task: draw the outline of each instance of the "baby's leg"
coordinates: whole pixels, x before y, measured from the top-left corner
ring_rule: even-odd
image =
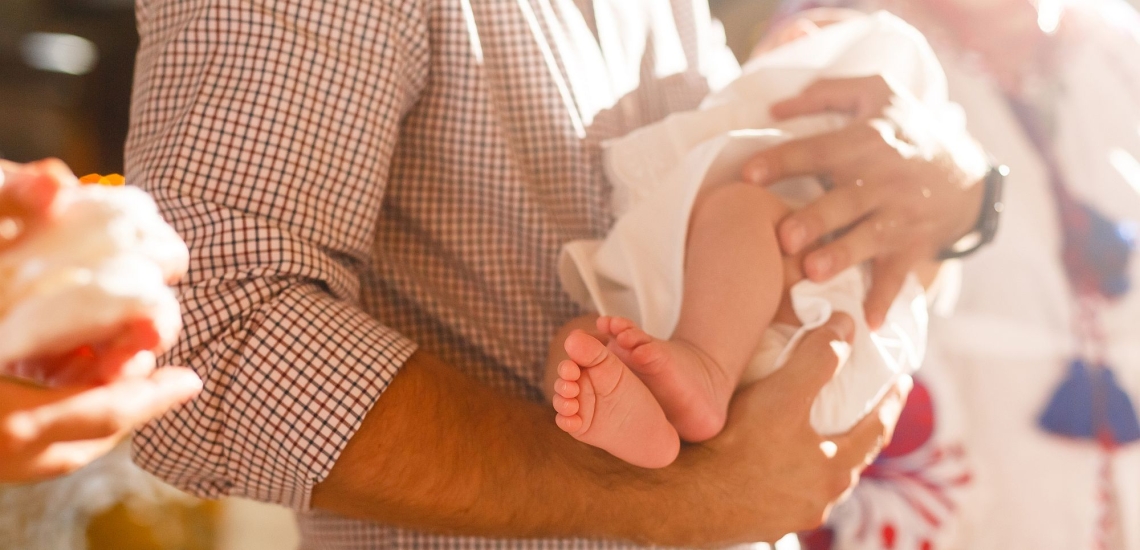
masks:
[[[646,386],[599,340],[579,330],[573,332],[565,339],[564,348],[569,359],[558,362],[553,401],[557,425],[578,440],[600,448],[634,465],[650,468],[667,467],[678,455],[680,442],[677,432],[667,419],[659,403]]]
[[[696,442],[711,438],[723,428],[729,402],[742,373],[757,348],[762,332],[772,321],[783,296],[784,265],[776,238],[775,225],[788,209],[764,188],[746,184],[731,184],[712,189],[699,197],[692,212],[686,255],[683,298],[679,324],[669,341],[655,340],[625,318],[600,317],[598,328],[613,335],[612,350],[636,373],[656,397],[683,440]]]

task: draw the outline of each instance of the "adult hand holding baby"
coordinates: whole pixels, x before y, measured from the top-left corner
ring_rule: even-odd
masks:
[[[684,469],[682,477],[697,494],[683,500],[687,503],[709,505],[707,510],[684,509],[684,513],[704,518],[706,533],[695,538],[668,541],[684,545],[702,545],[774,541],[785,534],[815,528],[825,520],[833,505],[855,486],[864,470],[890,440],[898,417],[911,386],[911,379],[904,375],[870,414],[846,434],[834,437],[820,437],[810,424],[810,409],[817,394],[841,366],[855,332],[852,318],[838,312],[823,326],[807,335],[784,367],[770,376],[738,391],[732,403],[725,430],[714,439],[683,451],[676,463]],[[732,506],[723,506],[725,499],[732,499]]]
[[[966,134],[942,136],[917,146],[906,130],[930,119],[916,99],[879,76],[820,80],[806,88],[801,94],[773,106],[771,116],[780,120],[827,112],[850,114],[853,122],[838,131],[791,141],[760,153],[744,167],[745,180],[765,185],[790,177],[819,174],[828,177],[835,186],[821,198],[788,216],[778,227],[779,239],[785,254],[793,255],[810,250],[804,257],[804,273],[817,283],[863,261],[873,262],[872,284],[866,299],[867,322],[878,328],[908,275],[925,262],[930,262],[972,229],[981,209],[986,162],[983,152]],[[810,251],[822,238],[841,230],[846,231],[835,240]],[[920,128],[925,133],[937,133],[937,128]]]
[[[110,450],[130,429],[193,397],[201,389],[201,381],[190,371],[178,368],[155,369],[153,352],[170,343],[160,334],[168,331],[160,320],[143,314],[123,321],[95,340],[67,349],[33,354],[2,365],[3,371],[44,383],[46,387],[0,377],[0,482],[27,481],[67,473],[85,465]],[[0,160],[0,261],[13,258],[22,243],[41,237],[55,225],[59,196],[79,184],[63,162],[50,160],[23,165]],[[2,314],[7,315],[18,306],[9,299]]]

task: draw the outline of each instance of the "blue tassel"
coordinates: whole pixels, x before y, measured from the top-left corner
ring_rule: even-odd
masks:
[[[1104,366],[1093,371],[1079,358],[1071,363],[1066,377],[1054,394],[1039,420],[1039,424],[1045,431],[1066,437],[1093,441],[1098,440],[1099,426],[1106,426],[1115,444],[1122,445],[1140,441],[1140,420],[1129,397],[1120,387],[1110,369]],[[1099,419],[1094,402],[1097,392],[1099,388],[1106,400],[1104,410],[1108,418]]]
[[[1105,367],[1101,369],[1106,390],[1108,423],[1112,433],[1115,443],[1122,445],[1133,443],[1140,440],[1140,420],[1138,420],[1137,413],[1128,395],[1118,384],[1112,371]]]
[[[1075,220],[1065,226],[1064,262],[1070,278],[1078,289],[1095,292],[1110,299],[1119,298],[1130,290],[1129,263],[1136,244],[1136,231],[1133,225],[1125,223],[1116,223],[1086,204],[1077,202],[1072,206],[1071,215]]]
[[[1096,429],[1094,420],[1092,379],[1083,360],[1077,359],[1071,363],[1066,377],[1054,394],[1039,420],[1039,424],[1047,432],[1066,437],[1092,440],[1096,438]]]

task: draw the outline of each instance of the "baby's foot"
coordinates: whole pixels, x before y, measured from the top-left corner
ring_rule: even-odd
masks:
[[[559,380],[555,383],[554,407],[558,414],[556,418],[557,425],[578,440],[600,448],[629,463],[646,468],[664,467],[673,462],[679,451],[678,435],[649,389],[597,339],[577,330],[566,339],[565,349],[571,360],[563,361],[558,367]]]
[[[700,442],[711,438],[720,432],[726,419],[728,404],[736,384],[713,359],[694,346],[683,341],[660,340],[649,335],[627,318],[603,316],[598,319],[598,329],[611,336],[610,350],[641,379],[657,399],[668,418],[682,439],[691,442]]]

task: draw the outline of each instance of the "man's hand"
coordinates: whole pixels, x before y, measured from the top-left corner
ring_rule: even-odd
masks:
[[[705,444],[686,446],[675,464],[658,470],[639,469],[570,437],[555,426],[551,407],[508,397],[464,376],[424,351],[415,354],[366,418],[327,478],[313,489],[312,506],[351,516],[434,532],[487,537],[616,539],[672,546],[701,546],[775,539],[789,532],[817,526],[835,501],[854,485],[859,473],[889,439],[907,388],[892,392],[870,417],[846,435],[829,439],[817,436],[809,424],[810,406],[821,387],[833,376],[839,362],[835,349],[843,350],[854,329],[850,318],[840,315],[805,339],[788,364],[776,374],[738,392],[725,432]]]
[[[867,322],[874,328],[880,325],[909,272],[923,262],[933,261],[939,252],[966,234],[973,226],[980,212],[986,162],[980,148],[966,135],[936,136],[941,129],[923,123],[931,117],[915,99],[878,76],[818,81],[798,96],[773,106],[772,114],[777,120],[824,112],[837,112],[852,115],[852,123],[839,131],[792,141],[763,152],[746,164],[743,175],[747,181],[766,185],[794,175],[823,175],[835,185],[825,196],[787,217],[779,226],[779,239],[785,254],[794,255],[817,244],[821,238],[845,229],[845,234],[805,255],[804,271],[812,281],[822,281],[851,266],[869,260],[873,261],[873,282],[866,301]]]
[[[810,425],[810,409],[819,390],[832,378],[847,354],[854,327],[851,318],[837,313],[826,325],[806,336],[787,365],[769,377],[739,391],[731,406],[726,431],[704,445],[686,450],[681,456],[691,484],[701,496],[692,502],[703,500],[708,508],[691,512],[711,521],[710,530],[693,540],[674,541],[687,544],[734,543],[777,540],[785,534],[817,527],[824,521],[832,506],[855,486],[863,470],[889,441],[911,383],[909,376],[897,385],[868,417],[847,434],[829,438],[819,436]]]
[[[102,456],[116,445],[133,428],[162,414],[172,407],[189,400],[201,390],[201,382],[194,373],[186,369],[169,367],[154,371],[154,355],[143,352],[130,361],[130,369],[139,375],[96,387],[42,388],[0,377],[0,483],[27,482],[69,473]]]

